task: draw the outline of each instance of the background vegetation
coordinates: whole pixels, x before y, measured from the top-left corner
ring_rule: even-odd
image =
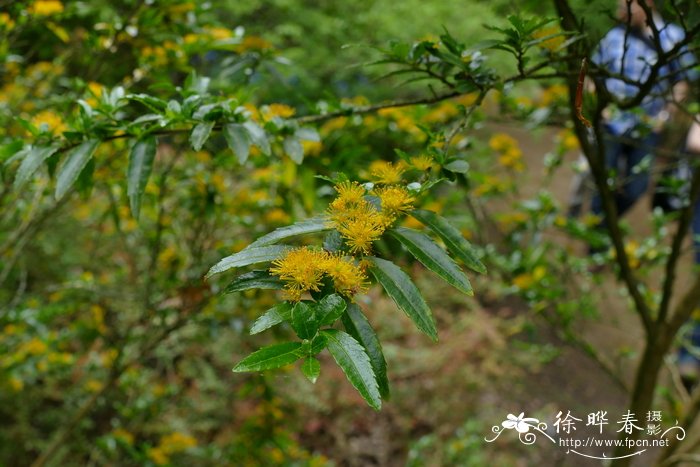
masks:
[[[562,450],[523,446],[514,438],[496,446],[483,441],[507,414],[523,412],[549,422],[559,410],[625,412],[647,338],[615,269],[591,275],[591,262],[625,264],[646,286],[639,290],[650,307],[661,302],[665,262],[672,256],[672,218],[641,205],[623,226],[622,243],[596,259],[584,254],[588,242],[604,242],[593,217],[566,218],[566,196],[579,151],[580,126],[571,111],[580,58],[612,24],[611,1],[570,2],[584,30],[567,32],[559,2],[490,2],[354,2],[286,0],[243,1],[0,1],[0,345],[0,465],[531,465],[573,462]],[[327,353],[320,354],[321,377],[312,385],[294,365],[267,373],[231,373],[235,363],[262,346],[290,339],[295,331],[287,324],[250,337],[253,321],[280,300],[276,290],[252,290],[224,295],[228,277],[202,280],[211,266],[273,230],[323,213],[336,194],[332,182],[339,174],[364,182],[394,171],[402,182],[422,184],[416,203],[449,219],[471,243],[489,274],[469,274],[476,296],[467,297],[430,275],[391,237],[376,243],[376,252],[407,270],[433,310],[441,342],[426,340],[376,286],[357,298],[383,344],[392,396],[379,413],[368,407]],[[694,400],[675,383],[677,374],[671,359],[652,392],[655,407],[691,426]],[[149,142],[148,135],[158,137],[152,172],[135,193],[128,176],[134,141]],[[219,131],[230,124],[255,124],[244,151]],[[681,255],[681,280],[691,280],[688,242]],[[680,4],[689,23],[696,21],[696,3]],[[422,228],[410,215],[401,226]],[[320,237],[308,236],[300,244],[319,244]],[[596,110],[591,98],[584,109],[589,116]],[[691,454],[698,444],[691,439],[684,445]]]

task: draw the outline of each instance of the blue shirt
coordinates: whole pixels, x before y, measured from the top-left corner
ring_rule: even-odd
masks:
[[[621,24],[609,31],[602,39],[592,57],[592,62],[606,69],[613,74],[618,74],[641,84],[648,79],[653,65],[659,57],[652,38],[643,36],[644,32],[634,30]],[[682,80],[691,81],[697,77],[697,71],[687,69],[696,64],[695,58],[685,45],[676,57],[660,68],[654,85],[650,93],[645,97],[640,106],[646,116],[655,117],[664,109],[667,97],[673,85]],[[628,111],[620,111],[616,109],[607,123],[608,129],[614,134],[621,135],[642,123],[642,117],[638,112]],[[654,21],[659,31],[659,42],[664,52],[668,52],[685,37],[683,29],[676,25],[664,22],[660,17],[656,16]],[[618,78],[610,77],[605,80],[605,87],[613,96],[622,101],[635,97],[639,91],[639,85]]]

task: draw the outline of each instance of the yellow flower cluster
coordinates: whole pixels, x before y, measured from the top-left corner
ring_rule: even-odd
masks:
[[[563,84],[554,84],[544,89],[540,97],[540,106],[545,107],[553,104],[557,102],[565,101],[568,95],[568,87]]]
[[[504,133],[497,133],[490,138],[489,143],[489,147],[500,154],[498,161],[501,166],[512,169],[519,172],[524,170],[524,165],[522,161],[522,152],[519,148],[516,140],[512,137]]]
[[[197,446],[196,439],[192,436],[177,432],[161,437],[159,444],[155,447],[148,450],[148,457],[157,465],[164,465],[169,463],[171,455],[188,449]]]
[[[3,27],[9,30],[13,29],[15,25],[15,23],[9,15],[8,13],[2,12],[4,13],[0,13],[0,27]]]
[[[563,129],[565,130],[560,131],[557,137],[559,144],[560,148],[564,151],[578,150],[579,146],[579,142],[578,139],[572,130],[568,129]]]
[[[60,1],[56,0],[38,0],[31,5],[30,5],[27,11],[32,15],[43,16],[47,16],[64,12],[64,6]]]
[[[380,199],[381,209],[377,208],[365,198],[365,189],[357,183],[344,182],[335,187],[338,194],[335,200],[330,203],[328,213],[330,224],[342,235],[352,254],[367,254],[371,252],[373,242],[379,239],[387,228],[396,220],[399,215],[412,209],[414,200],[405,188],[397,186],[379,187],[373,193]]]
[[[295,109],[287,105],[283,104],[274,103],[262,107],[261,111],[262,111],[263,120],[267,121],[271,119],[276,116],[282,118],[288,118],[292,117],[295,113]]]
[[[273,262],[273,267],[269,269],[272,274],[279,276],[285,283],[285,291],[289,299],[293,301],[299,301],[304,293],[314,291],[318,292],[325,278],[329,278],[337,291],[346,297],[350,297],[367,289],[367,278],[364,271],[350,259],[322,250],[315,250],[308,247],[302,247],[290,251],[283,257]]]
[[[427,171],[435,165],[435,163],[431,157],[426,155],[419,155],[421,156],[410,157],[410,165],[414,168],[422,172]]]
[[[273,45],[268,41],[258,36],[249,36],[245,36],[240,44],[236,48],[237,53],[242,53],[252,51],[263,51],[273,49]]]
[[[535,267],[532,273],[523,273],[517,276],[513,280],[513,284],[521,290],[525,290],[530,288],[541,281],[546,275],[547,271],[545,267],[540,265],[540,266]]]
[[[32,119],[32,124],[41,129],[43,125],[47,132],[54,134],[61,133],[67,129],[67,127],[60,116],[49,110],[44,110],[36,114]]]
[[[413,208],[414,198],[404,187],[398,186],[387,186],[378,188],[374,190],[374,194],[380,199],[381,205],[381,213],[388,225],[392,224],[398,216],[407,212]]]
[[[377,183],[388,184],[386,185],[400,183],[404,170],[404,166],[402,161],[395,164],[380,160],[378,160],[371,163],[369,168],[370,170],[370,178]]]

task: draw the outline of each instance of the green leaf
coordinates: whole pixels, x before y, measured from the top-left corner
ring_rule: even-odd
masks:
[[[313,339],[309,345],[307,353],[309,355],[316,355],[326,348],[327,344],[327,338],[323,334],[319,333]]]
[[[99,140],[89,140],[84,142],[72,150],[58,172],[55,196],[57,200],[63,197],[77,179],[79,175],[92,157],[100,142]]]
[[[16,190],[22,187],[26,182],[44,162],[49,157],[55,153],[59,148],[55,146],[49,146],[47,147],[34,147],[28,148],[22,151],[27,153],[23,157],[17,172],[14,182],[14,189]]]
[[[469,165],[467,161],[459,159],[455,159],[445,164],[444,168],[451,172],[458,173],[466,174],[469,170]]]
[[[130,202],[131,213],[138,220],[141,204],[141,196],[145,189],[152,171],[153,163],[156,154],[157,142],[155,137],[150,136],[138,141],[132,146],[129,158],[128,174],[127,179],[127,192]]]
[[[357,304],[352,303],[348,305],[347,310],[342,319],[343,324],[348,333],[360,343],[364,348],[369,357],[371,365],[378,383],[378,388],[382,398],[386,399],[390,397],[390,393],[387,372],[387,366],[379,340],[374,330],[360,308]]]
[[[317,380],[320,374],[320,365],[319,361],[312,357],[307,357],[304,362],[302,366],[302,371],[304,375],[308,380],[314,384]]]
[[[277,229],[259,238],[247,247],[246,249],[254,248],[273,244],[283,239],[300,235],[325,231],[332,229],[327,224],[327,220],[322,217],[317,217],[295,223],[295,224]]]
[[[240,164],[244,164],[248,159],[251,142],[251,139],[247,129],[242,124],[229,124],[224,127],[223,133],[229,147],[235,154]]]
[[[389,233],[402,243],[411,254],[427,268],[432,271],[459,290],[468,295],[473,295],[473,291],[470,283],[466,276],[452,259],[448,256],[446,252],[434,242],[431,238],[424,234],[415,230],[401,227],[397,227]]]
[[[125,96],[126,99],[134,101],[141,103],[153,111],[161,113],[165,110],[167,106],[167,102],[153,96],[146,94],[129,94]]]
[[[283,282],[278,278],[269,274],[267,270],[255,270],[250,272],[240,275],[229,284],[223,292],[227,294],[252,289],[283,289]]]
[[[315,142],[319,142],[321,141],[320,137],[318,133],[314,128],[307,127],[303,127],[296,130],[295,135],[299,140],[302,140]]]
[[[317,309],[317,313],[320,320],[320,325],[331,325],[342,315],[348,305],[343,298],[336,294],[332,294],[323,298],[318,304]]]
[[[265,130],[252,121],[248,121],[242,124],[248,132],[253,143],[255,145],[261,150],[264,155],[269,155],[271,151],[270,144]]]
[[[288,342],[267,346],[257,351],[245,358],[233,368],[234,372],[260,371],[282,367],[292,363],[302,357],[301,348],[302,344],[299,342]]]
[[[196,125],[193,129],[190,138],[190,142],[194,150],[197,151],[201,150],[204,144],[209,137],[212,130],[216,122],[204,122]]]
[[[7,165],[11,164],[11,162],[25,156],[24,154],[29,151],[29,145],[26,149],[22,140],[15,140],[6,144],[0,145],[0,163]]]
[[[420,330],[437,342],[437,331],[434,319],[428,306],[417,288],[406,273],[401,270],[397,265],[389,261],[374,257],[369,257],[368,259],[375,265],[369,269],[373,275],[400,309],[406,313],[412,320]]]
[[[230,269],[264,262],[268,262],[276,259],[292,247],[275,245],[273,246],[267,246],[256,248],[247,248],[233,255],[226,257],[221,260],[209,270],[205,277],[208,278],[215,274],[221,273]]]
[[[381,399],[378,389],[377,380],[371,366],[369,358],[360,344],[350,335],[342,331],[330,329],[321,332],[326,338],[329,351],[337,363],[344,372],[351,383],[358,391],[371,407],[377,410],[381,409]]]
[[[486,273],[486,268],[478,258],[471,245],[461,234],[458,229],[453,226],[444,218],[431,211],[423,210],[414,210],[410,214],[416,219],[428,227],[444,241],[448,249],[468,267],[473,270],[482,274]]]
[[[291,324],[300,339],[312,339],[316,334],[320,324],[316,312],[316,304],[302,301],[294,306],[291,311]]]
[[[304,154],[303,148],[299,140],[295,137],[288,136],[283,141],[283,147],[285,152],[296,164],[300,164],[303,162]]]
[[[250,332],[251,335],[257,334],[291,318],[292,305],[286,301],[282,303],[278,304],[268,310],[253,323]]]

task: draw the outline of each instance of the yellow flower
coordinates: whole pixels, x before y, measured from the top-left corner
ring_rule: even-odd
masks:
[[[305,140],[301,142],[303,149],[304,154],[308,156],[316,156],[320,154],[323,146],[321,142]]]
[[[496,133],[490,138],[489,143],[489,147],[494,151],[503,153],[507,151],[513,147],[517,147],[517,142],[514,138],[507,134],[503,133]]]
[[[281,280],[285,282],[285,287],[287,295],[290,300],[296,301],[300,300],[303,293],[311,291],[319,291],[323,275],[323,265],[326,260],[327,253],[317,250],[313,250],[308,247],[304,247],[292,250],[282,257],[274,261],[269,271],[273,274],[279,276]]]
[[[279,104],[275,103],[262,107],[262,114],[265,121],[269,120],[275,116],[283,118],[288,118],[292,117],[295,113],[295,109],[287,105],[283,104]]]
[[[56,0],[38,0],[27,9],[30,14],[41,16],[46,16],[55,14],[60,13],[64,11],[64,6],[60,1]]]
[[[494,176],[486,175],[479,186],[474,189],[474,194],[481,196],[490,194],[501,193],[505,192],[508,188],[508,184],[504,181]]]
[[[14,28],[15,24],[15,23],[11,18],[8,13],[2,12],[4,13],[0,13],[0,26],[4,26],[9,30]]]
[[[67,129],[67,127],[59,116],[50,110],[44,110],[36,114],[32,119],[32,124],[41,129],[53,134],[57,133],[61,133]]]
[[[290,216],[285,211],[279,208],[276,208],[269,211],[265,214],[265,219],[267,223],[274,224],[285,224],[290,222]]]
[[[398,186],[377,188],[374,192],[379,198],[381,202],[382,214],[390,225],[400,214],[408,212],[412,209],[415,198],[410,194],[406,188]]]
[[[338,196],[330,203],[329,208],[331,219],[340,222],[347,217],[347,212],[352,209],[365,202],[365,189],[356,182],[349,182],[345,181],[335,186],[335,190],[338,192]]]
[[[47,351],[48,347],[46,343],[36,337],[26,342],[18,349],[17,353],[25,353],[31,355],[38,355],[43,354]]]
[[[256,36],[245,36],[240,44],[236,48],[237,53],[243,53],[249,51],[263,51],[272,49],[273,45],[268,41],[260,37]]]
[[[534,283],[534,279],[532,275],[528,273],[524,273],[517,276],[513,279],[513,284],[520,289],[523,290],[530,288]]]
[[[539,47],[552,51],[555,51],[561,47],[565,41],[565,37],[561,34],[561,30],[556,26],[550,26],[552,27],[543,28],[538,30],[533,33],[534,38],[538,39],[550,36],[555,36],[550,38],[549,38],[538,44]]]
[[[386,227],[386,219],[368,203],[363,208],[356,211],[356,215],[352,216],[341,224],[335,227],[345,240],[352,253],[370,254],[373,242],[379,239],[383,233]]]
[[[205,27],[204,30],[206,34],[210,37],[215,40],[224,40],[232,37],[232,31],[226,28],[220,27]]]
[[[533,104],[532,99],[526,96],[519,96],[515,98],[515,101],[518,106],[518,107],[522,107],[527,108],[532,107]]]
[[[395,166],[393,163],[379,160],[373,162],[370,166],[370,174],[372,179],[378,183],[389,184],[395,184],[400,182],[404,171],[403,164],[399,162]]]
[[[380,238],[386,228],[393,219],[389,220],[364,198],[364,189],[357,183],[344,182],[337,186],[338,196],[329,206],[328,215],[330,223],[344,238],[352,253],[369,254],[373,242]]]
[[[559,132],[558,137],[559,143],[562,149],[566,151],[575,150],[579,148],[579,143],[578,139],[572,130],[566,129]]]
[[[463,95],[459,97],[454,100],[457,104],[460,104],[466,107],[470,107],[474,105],[475,104],[478,97],[478,93],[469,93]]]
[[[335,290],[346,297],[351,297],[358,293],[362,293],[366,291],[369,284],[364,270],[355,264],[351,259],[347,259],[339,255],[335,255],[329,254],[326,262],[324,266],[326,274],[332,279]]]
[[[96,393],[103,389],[103,383],[99,381],[94,379],[91,379],[86,382],[84,386],[87,391],[89,392]]]
[[[552,104],[556,102],[565,100],[568,95],[568,87],[562,84],[555,84],[543,90],[540,100],[540,105],[544,107]]]
[[[153,448],[149,448],[147,452],[147,456],[157,465],[165,465],[169,463],[169,459],[168,455],[164,451],[164,450],[158,447]]]
[[[511,147],[499,157],[498,161],[501,166],[512,169],[519,172],[524,170],[524,165],[522,161],[522,153],[520,149],[516,147]]]
[[[184,451],[190,448],[197,446],[197,442],[195,438],[189,435],[183,433],[175,432],[171,434],[163,436],[160,441],[159,447],[168,454],[178,452]]]
[[[10,387],[11,387],[13,391],[17,392],[21,391],[24,387],[24,385],[23,381],[15,376],[11,376],[9,380]]]
[[[430,156],[426,155],[421,155],[410,158],[410,165],[416,169],[420,171],[427,171],[434,165],[434,161]]]
[[[523,291],[532,287],[537,283],[541,281],[546,275],[546,268],[541,265],[535,267],[532,273],[524,273],[517,276],[513,279],[513,284]]]
[[[323,134],[327,134],[333,131],[338,130],[344,128],[347,122],[347,117],[337,117],[327,121],[321,128],[320,131]]]
[[[458,114],[458,109],[453,103],[449,102],[443,102],[443,103],[425,115],[422,119],[424,122],[431,123],[441,123],[446,121],[454,117]]]

